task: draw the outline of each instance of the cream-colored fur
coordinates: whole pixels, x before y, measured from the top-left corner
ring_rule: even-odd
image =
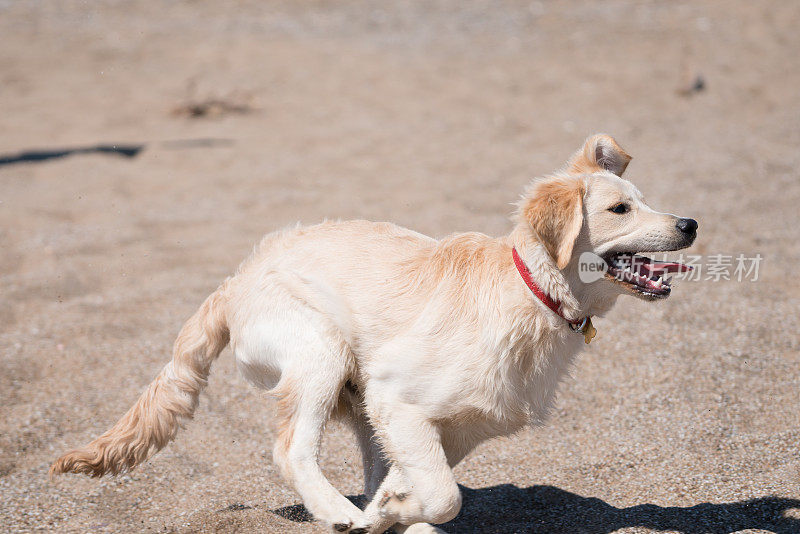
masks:
[[[540,288],[563,304],[562,313],[570,319],[605,313],[626,289],[606,279],[587,285],[578,280],[577,257],[583,252],[676,250],[692,243],[675,228],[676,216],[651,211],[633,185],[619,177],[630,159],[611,137],[600,135],[591,137],[559,173],[534,181],[523,196],[511,234],[496,239],[479,233],[456,234],[439,241],[392,224],[361,221],[326,223],[267,235],[250,258],[208,299],[180,333],[171,361],[119,423],[86,447],[65,454],[53,464],[52,473],[75,472],[97,476],[129,470],[171,440],[182,420],[191,417],[213,360],[229,340],[244,377],[277,397],[279,434],[273,457],[312,514],[338,532],[381,532],[393,525],[407,532],[438,532],[428,524],[450,521],[460,510],[461,497],[451,468],[483,440],[514,433],[528,424],[543,424],[551,408],[556,390],[584,343],[565,320],[546,308],[528,289],[513,264],[511,249],[515,246]],[[327,482],[316,461],[322,431],[330,416],[344,417],[355,430],[365,461],[365,493],[371,501],[362,512]],[[608,208],[621,200],[632,206],[625,216],[610,212]]]

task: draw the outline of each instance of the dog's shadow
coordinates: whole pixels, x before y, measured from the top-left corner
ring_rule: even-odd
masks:
[[[702,503],[688,507],[663,507],[652,504],[643,504],[625,508],[617,508],[597,498],[585,497],[551,486],[538,485],[525,488],[505,484],[488,488],[472,489],[462,486],[463,504],[461,512],[457,518],[441,527],[449,533],[527,533],[534,532],[600,534],[611,533],[623,528],[642,527],[658,531],[674,531],[686,534],[728,534],[743,530],[754,529],[783,534],[800,533],[800,500],[775,497],[764,497],[744,501],[718,504]],[[295,521],[311,521],[311,517],[302,505],[295,505],[272,511],[280,516]],[[363,506],[363,495],[349,498],[357,504]]]

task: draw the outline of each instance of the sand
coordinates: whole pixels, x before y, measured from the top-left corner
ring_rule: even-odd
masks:
[[[800,119],[800,4],[783,0],[755,2],[410,2],[107,2],[0,1],[0,475],[0,530],[15,532],[324,532],[309,520],[271,462],[273,403],[265,394],[241,379],[227,349],[216,364],[195,419],[169,447],[126,477],[98,480],[69,476],[48,480],[47,466],[61,451],[84,443],[113,424],[166,362],[180,325],[265,233],[297,222],[312,223],[327,218],[389,220],[435,236],[473,229],[497,236],[508,231],[512,205],[529,178],[555,170],[589,133],[608,131],[635,157],[626,173],[655,208],[696,218],[701,224],[693,254],[763,256],[758,281],[683,281],[663,304],[623,299],[611,314],[594,322],[599,334],[580,360],[547,426],[483,444],[455,469],[465,495],[463,510],[448,532],[800,532],[800,321],[798,314]],[[332,424],[320,460],[331,481],[347,495],[360,494],[360,460],[350,433]],[[30,161],[22,152],[99,145],[143,145],[133,158],[98,151]]]

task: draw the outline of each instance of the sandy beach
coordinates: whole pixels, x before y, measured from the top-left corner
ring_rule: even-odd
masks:
[[[509,231],[513,204],[530,178],[553,171],[593,132],[609,132],[634,158],[626,173],[654,208],[698,219],[700,236],[688,254],[702,255],[701,279],[679,282],[668,301],[652,304],[625,297],[607,317],[596,320],[597,338],[583,353],[548,425],[483,444],[455,469],[464,494],[463,512],[443,529],[453,533],[800,532],[800,290],[796,280],[800,258],[800,3],[779,0],[714,2],[692,1],[377,2],[45,1],[0,1],[0,530],[11,532],[193,533],[326,532],[309,519],[272,462],[274,401],[240,377],[228,348],[215,365],[194,421],[166,449],[126,476],[96,480],[70,475],[50,480],[46,470],[57,455],[102,433],[122,415],[170,357],[171,346],[182,324],[265,233],[301,222],[359,218],[391,221],[437,237],[468,229],[499,236]],[[361,492],[360,455],[347,428],[330,425],[320,462],[335,487],[356,499]],[[761,259],[756,279],[733,275],[739,257]],[[729,280],[708,275],[715,257],[730,258]]]

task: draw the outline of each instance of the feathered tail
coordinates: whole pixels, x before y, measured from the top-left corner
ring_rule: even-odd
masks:
[[[99,477],[107,473],[116,475],[130,470],[169,443],[175,436],[183,421],[192,417],[198,403],[199,392],[206,386],[211,364],[228,343],[229,333],[225,313],[223,285],[207,298],[200,308],[184,325],[174,345],[172,361],[166,365],[155,379],[142,394],[134,406],[109,430],[86,446],[66,453],[53,463],[50,469],[51,475],[70,472]]]

